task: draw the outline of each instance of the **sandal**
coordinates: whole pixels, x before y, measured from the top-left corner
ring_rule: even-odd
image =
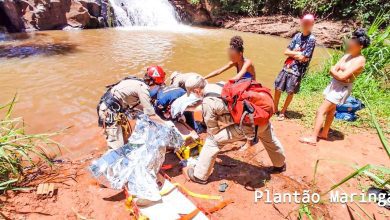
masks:
[[[317,142],[312,142],[314,141],[310,138],[306,137],[303,137],[299,139],[299,142],[306,144],[313,145],[311,146],[316,146]]]

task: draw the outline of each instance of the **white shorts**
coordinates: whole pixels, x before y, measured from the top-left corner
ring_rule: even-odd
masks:
[[[344,83],[339,81],[335,79],[333,79],[329,85],[326,88],[323,93],[325,97],[325,99],[332,103],[337,105],[339,104],[343,104],[351,94],[352,90],[352,83]]]

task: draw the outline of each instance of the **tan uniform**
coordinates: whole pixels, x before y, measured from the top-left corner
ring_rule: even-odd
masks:
[[[184,89],[185,89],[185,83],[188,78],[195,76],[200,76],[199,74],[195,73],[177,73],[171,80],[171,84],[169,84],[176,87],[180,87]]]
[[[220,92],[217,87],[222,88],[214,84],[208,84],[205,89],[205,97],[202,104],[204,120],[207,126],[208,136],[206,139],[204,146],[199,156],[198,161],[194,169],[194,174],[198,179],[207,180],[211,174],[218,153],[222,147],[229,143],[246,140],[244,133],[239,126],[234,123],[225,103],[220,98],[214,97],[207,97],[208,92]],[[283,147],[275,135],[271,124],[267,124],[269,125],[258,127],[258,136],[270,157],[274,166],[281,167],[285,164],[285,159]],[[254,129],[248,127],[244,130],[246,134]]]
[[[154,109],[150,101],[149,88],[145,83],[138,80],[131,79],[127,79],[122,81],[118,84],[113,87],[110,92],[119,100],[124,108],[129,108],[135,110],[142,111],[148,115],[155,115]],[[123,137],[123,132],[122,128],[118,123],[114,123],[113,125],[105,127],[105,131],[106,139],[108,147],[112,149],[116,149],[122,147],[127,141]],[[111,112],[103,101],[99,107],[99,116],[104,119]]]

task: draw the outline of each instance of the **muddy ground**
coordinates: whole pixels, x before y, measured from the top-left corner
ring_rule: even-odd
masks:
[[[294,192],[312,188],[313,173],[315,162],[319,159],[323,159],[319,164],[316,189],[320,192],[324,192],[331,186],[352,172],[350,165],[356,164],[360,166],[370,163],[389,167],[390,163],[375,133],[367,131],[356,134],[345,134],[341,131],[334,131],[330,141],[322,141],[315,147],[299,143],[298,138],[309,131],[297,123],[297,118],[282,122],[274,121],[273,123],[278,136],[285,147],[287,158],[287,172],[275,175],[269,175],[265,172],[265,168],[271,165],[270,161],[263,147],[259,144],[246,151],[237,151],[239,144],[226,146],[221,152],[210,181],[207,185],[200,185],[187,181],[181,172],[177,157],[171,153],[166,156],[166,163],[175,165],[172,169],[165,171],[168,175],[194,192],[210,194],[220,194],[225,199],[233,199],[234,203],[213,214],[210,219],[297,219],[298,204],[265,204],[264,201],[254,203],[254,190],[269,190],[275,192]],[[78,160],[69,161],[64,156],[64,161],[60,161],[50,175],[44,175],[34,181],[31,185],[35,185],[41,182],[54,182],[58,188],[57,195],[52,198],[38,198],[34,190],[18,193],[8,192],[0,198],[2,204],[1,213],[5,219],[130,219],[129,214],[124,205],[125,195],[121,192],[101,187],[91,176],[85,168],[104,151],[104,139],[99,146],[91,146],[91,153]],[[329,204],[328,199],[323,197],[325,203],[312,207],[312,215],[326,219],[359,219],[358,215],[364,216],[363,212],[353,202],[347,205],[335,204]],[[374,204],[360,204],[374,219],[388,219],[390,215],[389,211]],[[358,183],[356,179],[341,187],[347,192],[360,192],[360,188],[365,187],[368,183],[363,179]],[[204,208],[213,207],[216,203],[209,200],[192,199]],[[229,184],[226,192],[222,193],[218,192],[220,182]],[[98,134],[95,138],[102,138]]]

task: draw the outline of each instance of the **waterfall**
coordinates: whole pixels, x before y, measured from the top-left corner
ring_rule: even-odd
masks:
[[[170,27],[178,25],[177,16],[174,7],[170,4],[168,0],[109,0],[112,7],[114,11],[116,20],[118,26],[128,27],[135,26],[163,26]]]

